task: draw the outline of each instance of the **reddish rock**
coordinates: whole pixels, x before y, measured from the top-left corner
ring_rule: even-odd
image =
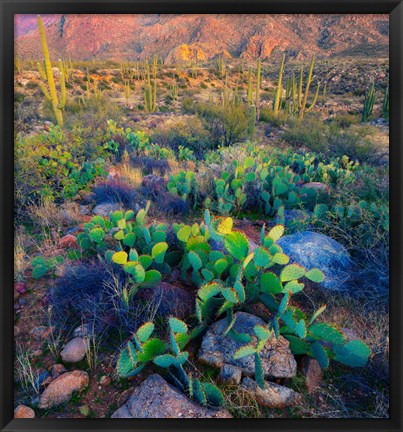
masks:
[[[321,368],[317,360],[309,356],[303,356],[300,369],[302,374],[305,376],[308,393],[312,394],[316,392],[320,386],[323,377],[323,373]]]
[[[41,409],[48,409],[66,402],[70,400],[74,392],[80,392],[89,385],[89,378],[86,372],[75,370],[76,371],[64,373],[49,384],[42,394],[39,400],[38,407]]]
[[[62,248],[78,248],[78,245],[76,237],[70,234],[65,235],[67,236],[62,237],[59,241],[59,246]]]
[[[35,418],[35,412],[31,408],[24,405],[19,405],[14,411],[14,418],[19,419]]]

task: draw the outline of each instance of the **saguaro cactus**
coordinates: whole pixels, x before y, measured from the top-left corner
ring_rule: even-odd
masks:
[[[305,89],[304,98],[302,99],[302,81],[303,69],[301,68],[300,80],[299,95],[299,101],[303,100],[302,101],[300,106],[299,113],[299,119],[302,120],[304,116],[304,114],[312,110],[316,103],[318,97],[320,86],[319,82],[318,84],[314,98],[309,108],[306,108],[310,85],[311,85],[314,65],[314,56],[313,54],[311,61],[308,77]]]
[[[368,119],[372,114],[374,106],[375,100],[375,95],[374,84],[372,84],[365,96],[362,115],[362,121],[364,122],[368,120]]]
[[[283,89],[282,84],[282,80],[283,76],[285,59],[285,55],[283,55],[279,73],[277,88],[275,99],[274,101],[273,112],[275,116],[278,116],[281,106],[281,101]]]
[[[248,105],[252,105],[253,103],[253,95],[252,78],[252,69],[250,66],[249,71],[248,85],[247,94],[247,103]]]
[[[66,94],[65,79],[62,61],[59,58],[58,64],[60,80],[60,101],[57,94],[55,82],[46,39],[42,18],[38,15],[38,24],[45,64],[45,70],[40,68],[41,75],[46,79],[48,86],[48,90],[43,82],[41,86],[45,96],[51,102],[56,119],[59,126],[63,126],[63,120],[62,111],[64,108],[66,101]],[[39,67],[40,63],[38,63]]]
[[[257,73],[256,92],[256,121],[258,122],[260,118],[260,98],[261,78],[261,62],[260,57],[257,62]]]

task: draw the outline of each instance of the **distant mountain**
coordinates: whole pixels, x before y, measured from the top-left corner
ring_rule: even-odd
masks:
[[[299,59],[309,57],[314,53],[319,57],[329,57],[339,55],[388,56],[389,23],[387,15],[191,15],[185,14],[169,15],[159,14],[145,15],[45,15],[44,20],[48,42],[52,58],[66,57],[70,55],[73,60],[107,59],[120,61],[124,60],[140,60],[151,57],[155,53],[166,61],[208,60],[219,55],[249,59],[276,57],[285,52],[291,57]],[[24,59],[42,59],[36,16],[28,15],[18,15],[15,21],[17,54]]]

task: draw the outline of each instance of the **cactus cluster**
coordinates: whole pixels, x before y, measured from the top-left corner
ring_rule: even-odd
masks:
[[[221,406],[224,401],[221,391],[214,385],[210,383],[201,382],[198,378],[194,378],[186,373],[184,366],[188,359],[189,355],[188,351],[182,351],[189,339],[188,328],[184,322],[174,317],[168,319],[169,337],[169,343],[165,344],[160,338],[150,338],[154,331],[155,325],[151,322],[144,323],[136,332],[128,342],[126,348],[121,351],[117,364],[117,371],[120,376],[125,378],[133,376],[142,371],[147,363],[152,362],[157,366],[165,370],[169,378],[176,386],[190,397],[199,403],[204,406]]]
[[[362,122],[363,122],[367,121],[370,117],[372,115],[375,102],[375,88],[373,83],[370,88],[366,92],[363,104],[362,117]]]

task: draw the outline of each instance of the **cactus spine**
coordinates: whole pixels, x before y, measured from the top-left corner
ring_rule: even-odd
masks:
[[[260,116],[260,98],[261,78],[261,62],[260,57],[257,62],[257,73],[256,92],[256,120],[258,123]]]
[[[281,106],[281,101],[283,89],[282,84],[282,80],[283,76],[285,59],[285,55],[283,55],[278,80],[277,89],[274,103],[273,112],[276,117],[278,116]]]
[[[43,84],[42,88],[45,95],[52,103],[53,110],[55,114],[57,122],[59,126],[63,126],[63,120],[62,111],[64,108],[66,101],[66,92],[64,74],[63,68],[63,64],[61,60],[58,61],[60,80],[60,91],[61,89],[60,102],[57,95],[53,72],[48,49],[42,18],[38,15],[38,24],[40,36],[44,57],[46,69],[46,75],[49,91],[49,93]]]
[[[320,86],[319,82],[317,88],[313,101],[309,107],[310,108],[306,108],[310,85],[311,85],[314,65],[314,56],[313,54],[311,61],[308,77],[305,89],[304,97],[302,101],[302,105],[300,106],[299,115],[299,119],[302,120],[304,116],[305,113],[307,113],[312,110],[316,103],[318,97]],[[301,68],[300,83],[300,101],[302,98],[302,70]]]
[[[374,106],[375,100],[375,95],[374,84],[372,84],[365,96],[363,109],[362,116],[362,121],[364,122],[368,120],[368,119],[372,114]]]

